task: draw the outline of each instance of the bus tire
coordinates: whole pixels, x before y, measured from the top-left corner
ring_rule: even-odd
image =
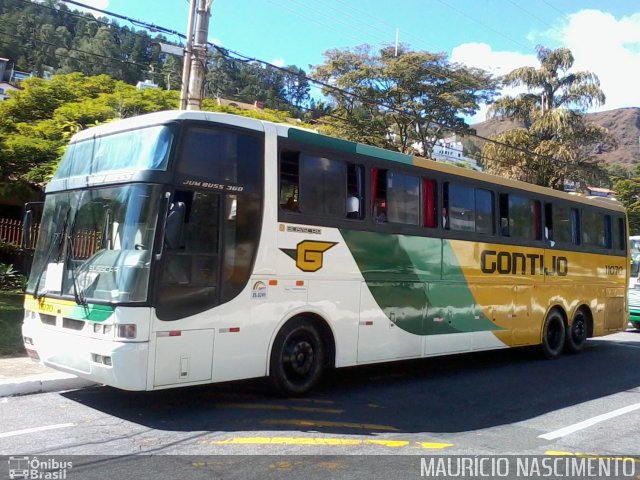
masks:
[[[317,328],[310,322],[303,318],[297,318],[287,323],[278,333],[275,339],[270,360],[270,380],[277,393],[286,396],[298,396],[306,393],[316,386],[322,376],[324,363],[324,346]]]
[[[556,309],[552,309],[547,315],[545,319],[542,334],[542,339],[541,348],[543,356],[548,359],[554,359],[559,357],[563,350],[565,341],[566,331],[564,320],[562,314]]]
[[[578,310],[574,316],[573,320],[570,326],[568,325],[566,329],[565,344],[565,351],[569,353],[579,353],[583,349],[588,337],[588,318],[583,310]]]
[[[632,324],[634,328],[640,330],[640,321],[631,321]]]

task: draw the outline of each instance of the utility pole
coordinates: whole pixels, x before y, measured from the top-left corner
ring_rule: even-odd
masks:
[[[187,44],[185,50],[183,69],[183,80],[180,101],[180,108],[188,110],[200,110],[201,107],[207,47],[208,32],[210,11],[212,0],[190,0],[188,25],[187,30]]]
[[[187,40],[184,52],[183,61],[182,78],[182,82],[180,98],[180,110],[186,110],[189,87],[189,79],[191,68],[191,59],[193,44],[193,29],[195,14],[196,0],[190,0],[188,21],[186,38]]]

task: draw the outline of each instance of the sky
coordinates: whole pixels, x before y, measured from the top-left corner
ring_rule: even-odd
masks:
[[[245,55],[279,65],[296,65],[309,72],[310,66],[323,63],[323,52],[337,48],[349,48],[367,43],[376,46],[395,43],[397,32],[400,41],[417,50],[446,53],[451,61],[485,69],[498,76],[522,66],[538,66],[535,47],[541,45],[553,49],[567,46],[575,57],[574,71],[587,70],[598,75],[606,98],[606,104],[590,111],[599,111],[625,107],[640,107],[640,0],[321,0],[213,0],[208,41]],[[78,0],[85,4],[181,32],[186,32],[189,0]],[[472,121],[485,120],[483,109]]]

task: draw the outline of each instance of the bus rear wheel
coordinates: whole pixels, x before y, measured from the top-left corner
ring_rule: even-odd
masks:
[[[631,321],[632,324],[634,328],[640,330],[640,321]]]
[[[588,320],[586,315],[582,310],[578,310],[576,313],[570,326],[567,326],[566,331],[565,350],[570,353],[578,353],[583,349],[587,339],[588,333]]]
[[[544,323],[542,334],[542,342],[541,347],[543,356],[548,359],[554,359],[560,356],[564,347],[565,341],[566,331],[563,317],[559,311],[554,309],[548,313]]]
[[[284,395],[298,396],[307,393],[318,383],[323,373],[324,357],[324,346],[317,328],[310,322],[302,318],[298,318],[287,323],[276,336],[270,359],[270,380],[277,393]]]

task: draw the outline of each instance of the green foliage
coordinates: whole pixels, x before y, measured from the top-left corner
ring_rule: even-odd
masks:
[[[178,107],[182,65],[180,60],[160,53],[158,42],[172,43],[161,35],[149,36],[146,32],[120,26],[103,18],[97,19],[88,13],[75,11],[76,15],[68,15],[71,11],[65,2],[54,0],[43,2],[26,2],[22,0],[0,0],[0,21],[3,25],[4,43],[0,43],[0,57],[9,58],[14,68],[35,73],[35,77],[22,81],[20,91],[13,93],[8,101],[0,102],[0,203],[8,192],[17,188],[26,191],[31,187],[41,188],[51,177],[72,135],[85,128],[117,119]],[[208,74],[204,91],[214,97],[237,98],[244,102],[264,101],[268,109],[262,112],[231,111],[238,114],[287,123],[290,116],[301,116],[299,108],[309,102],[309,86],[301,69],[291,65],[292,74],[266,68],[256,63],[234,62],[215,50],[207,61]],[[149,77],[160,85],[160,89],[137,90],[132,84]],[[210,101],[205,104],[205,109],[223,111]],[[36,78],[45,72],[56,74],[48,80]]]
[[[0,123],[0,196],[3,184],[21,183],[25,185],[42,185],[50,179],[64,151],[64,147],[72,135],[85,128],[112,120],[176,107],[178,102],[178,92],[151,89],[139,90],[123,82],[117,81],[106,75],[87,77],[79,72],[66,75],[56,75],[49,81],[38,79],[30,79],[24,82],[22,91],[0,105],[0,113],[4,115],[4,121]]]
[[[597,183],[607,177],[606,173],[593,154],[596,147],[611,146],[616,143],[605,129],[585,122],[582,111],[590,106],[604,104],[605,98],[599,86],[598,78],[590,72],[569,72],[574,61],[570,50],[563,48],[552,50],[539,46],[537,50],[541,67],[521,67],[507,74],[503,80],[506,86],[526,86],[527,92],[514,97],[505,96],[495,102],[488,113],[492,116],[509,118],[518,122],[524,127],[507,131],[494,137],[498,143],[487,143],[482,150],[484,166],[489,172],[561,190],[566,180],[572,180],[578,184]]]
[[[24,253],[24,250],[18,246],[8,242],[0,239],[0,255],[4,257],[4,256],[20,254]]]
[[[0,263],[0,290],[9,291],[23,289],[26,285],[26,278],[13,268],[13,265],[8,264]]]
[[[616,193],[616,198],[627,208],[627,212],[629,224],[629,235],[640,235],[640,165],[634,171],[631,178],[618,178],[615,182],[613,188]]]
[[[14,291],[10,292],[0,291],[0,331],[3,335],[0,335],[0,356],[24,354],[24,347],[22,339],[21,328],[24,312],[23,306],[24,300],[24,295]]]
[[[326,88],[323,92],[334,101],[336,106],[330,117],[322,118],[325,131],[352,140],[379,146],[394,148],[403,152],[413,152],[415,143],[419,145],[421,151],[427,153],[431,151],[434,139],[441,138],[446,132],[466,130],[467,126],[460,117],[475,114],[481,102],[491,100],[495,94],[495,82],[487,72],[450,63],[444,54],[410,50],[407,46],[400,46],[397,56],[393,47],[384,47],[378,50],[366,44],[353,49],[336,49],[325,52],[325,63],[314,67],[313,76],[323,82],[338,87],[342,91]]]
[[[293,65],[285,67],[290,73],[266,67],[258,63],[252,62],[237,62],[231,61],[225,57],[218,51],[213,51],[210,56],[208,64],[208,72],[205,79],[205,93],[214,98],[224,98],[252,104],[257,100],[263,102],[266,108],[289,111],[291,115],[299,116],[299,109],[306,106],[310,99],[310,87],[304,70]]]

